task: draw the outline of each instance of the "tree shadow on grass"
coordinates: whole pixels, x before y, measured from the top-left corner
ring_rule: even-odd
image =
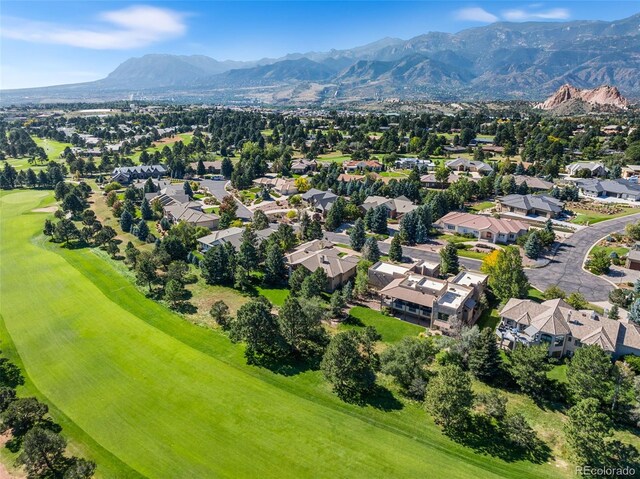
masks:
[[[364,398],[364,404],[371,406],[375,408],[387,412],[400,410],[404,408],[404,404],[396,398],[390,390],[383,386],[379,385],[375,385],[372,392]]]
[[[297,360],[293,358],[278,359],[266,356],[261,356],[253,359],[250,364],[267,369],[276,374],[289,377],[313,370],[318,370],[321,358],[315,358],[304,360]]]
[[[175,304],[171,309],[179,313],[184,314],[195,314],[197,311],[197,307],[188,301],[182,301],[180,302]]]
[[[350,314],[348,314],[342,323],[346,325],[362,327],[366,326],[365,325],[360,319],[355,317]]]
[[[527,460],[536,464],[547,462],[551,457],[551,451],[548,445],[536,437],[524,448],[512,443],[505,437],[503,431],[486,416],[474,415],[469,420],[467,427],[460,431],[450,431],[446,434],[456,442],[472,449],[478,453],[496,457],[508,462]]]

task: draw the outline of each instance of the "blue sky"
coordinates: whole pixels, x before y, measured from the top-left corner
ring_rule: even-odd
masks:
[[[61,1],[3,0],[0,15],[0,88],[17,88],[89,81],[104,77],[125,59],[150,53],[203,54],[218,59],[250,60],[282,56],[287,53],[350,48],[388,37],[407,39],[431,31],[453,32],[498,21],[515,21],[617,20],[640,12],[640,1],[561,1],[557,2],[513,1],[474,2],[444,1],[213,1],[204,0],[187,2]]]

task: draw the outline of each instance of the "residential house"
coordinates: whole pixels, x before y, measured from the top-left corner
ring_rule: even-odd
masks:
[[[379,291],[381,307],[386,307],[401,318],[423,321],[428,327],[448,331],[461,323],[469,326],[475,323],[481,312],[479,299],[486,285],[487,275],[463,272],[450,280],[443,280],[409,272],[406,276],[394,279],[387,285]]]
[[[331,207],[338,197],[333,193],[329,191],[324,191],[313,188],[301,195],[302,200],[306,201],[309,205],[313,207],[315,211],[325,215]]]
[[[366,179],[365,175],[343,173],[338,176],[337,181],[347,183],[353,181],[361,181]]]
[[[203,212],[201,204],[196,202],[189,202],[187,203],[177,203],[168,205],[163,208],[164,214],[171,222],[176,223],[183,221],[194,226],[207,228],[212,230],[217,228],[220,217],[215,214]]]
[[[640,174],[640,165],[629,165],[622,167],[621,172],[621,174],[622,178],[627,179],[634,177],[632,178],[637,178]]]
[[[160,178],[167,174],[167,169],[162,165],[156,164],[158,165],[142,165],[130,167],[118,167],[113,170],[111,181],[118,182],[122,184],[127,184],[132,181],[137,179]]]
[[[150,202],[155,201],[159,201],[162,206],[165,207],[173,204],[188,203],[190,200],[189,196],[184,192],[183,184],[168,184],[158,191],[150,193],[145,193],[145,198]]]
[[[577,310],[560,298],[539,303],[526,299],[510,299],[500,312],[501,322],[497,330],[501,345],[511,350],[518,345],[525,346],[543,344],[548,345],[549,355],[553,357],[571,356],[575,350],[583,345],[597,345],[615,357],[627,354],[640,355],[640,329],[634,323],[609,319],[591,310]]]
[[[454,171],[460,171],[484,174],[490,174],[494,169],[488,164],[481,161],[470,160],[465,158],[455,158],[457,159],[450,160],[445,163],[446,167]]]
[[[458,212],[451,212],[446,215],[433,224],[445,232],[463,234],[470,234],[481,240],[483,240],[493,243],[514,243],[518,237],[524,235],[528,230],[528,226],[524,223],[520,221],[512,219],[500,219],[489,216]]]
[[[369,285],[378,290],[384,288],[394,280],[399,278],[403,278],[412,273],[424,276],[435,277],[439,276],[440,264],[431,262],[425,260],[416,263],[404,264],[396,264],[379,261],[370,267],[368,271],[368,275]]]
[[[575,181],[580,193],[591,198],[613,198],[634,201],[640,201],[640,185],[624,179],[607,180],[589,179]]]
[[[425,168],[428,170],[433,170],[435,167],[434,163],[430,160],[426,159],[410,158],[399,158],[395,163],[395,168],[400,169],[412,169],[416,167],[421,168]]]
[[[205,169],[206,174],[220,174],[222,166],[222,161],[218,160],[219,161],[203,161],[203,165]],[[195,171],[197,172],[198,162],[192,162],[188,165]]]
[[[281,195],[290,195],[297,194],[298,190],[295,184],[295,180],[290,178],[280,178],[263,177],[254,179],[253,183],[256,185],[265,187],[274,191]]]
[[[607,175],[607,171],[603,164],[599,162],[576,162],[566,166],[566,170],[569,175],[573,177],[580,176],[585,174],[581,172],[588,171],[588,174],[593,177],[602,177]]]
[[[298,159],[292,161],[290,171],[294,174],[303,174],[309,171],[315,171],[317,168],[317,161],[308,159]]]
[[[351,160],[343,163],[343,166],[346,172],[353,172],[359,170],[364,170],[378,172],[382,170],[383,166],[379,161],[375,160]]]
[[[445,152],[455,154],[464,153],[467,151],[467,147],[457,146],[444,146],[443,149]]]
[[[525,182],[530,191],[547,191],[552,189],[554,185],[553,183],[541,179],[537,177],[522,175],[513,175],[516,185],[519,186]]]
[[[380,196],[368,196],[360,207],[365,213],[369,210],[381,206],[387,209],[388,218],[400,218],[405,214],[419,208],[413,202],[404,196],[390,199]]]
[[[232,227],[227,229],[212,232],[212,234],[199,238],[198,242],[202,251],[205,252],[213,246],[226,243],[230,243],[237,251],[242,243],[242,238],[245,228],[241,227]],[[271,223],[268,227],[262,230],[257,230],[256,234],[258,245],[277,231],[277,225]]]
[[[441,188],[442,184],[436,180],[435,174],[429,173],[420,177],[420,182],[427,188]],[[451,171],[445,185],[448,185],[456,182],[461,177],[452,172]],[[467,177],[470,181],[475,181],[475,179],[471,177]]]
[[[353,255],[341,256],[340,252],[335,248],[331,242],[324,240],[314,240],[298,246],[293,252],[286,255],[285,259],[289,268],[289,273],[299,267],[304,267],[310,272],[314,272],[317,268],[322,268],[325,272],[328,278],[327,291],[331,292],[347,283],[352,278],[355,276],[359,257]]]
[[[550,196],[544,195],[529,195],[512,194],[496,199],[497,210],[501,212],[509,212],[527,216],[543,216],[547,218],[556,218],[564,209],[564,202]]]

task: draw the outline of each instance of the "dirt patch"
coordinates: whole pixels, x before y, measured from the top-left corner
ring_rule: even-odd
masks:
[[[169,137],[166,137],[154,142],[155,145],[170,144],[175,143],[179,141],[183,141],[181,137],[177,135]]]
[[[49,206],[47,207],[39,208],[32,210],[32,212],[37,213],[53,213],[59,208],[56,206]]]

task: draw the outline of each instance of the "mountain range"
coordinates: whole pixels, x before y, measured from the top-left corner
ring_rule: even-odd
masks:
[[[567,83],[583,90],[605,84],[616,86],[627,98],[640,98],[640,13],[628,18],[611,22],[597,21],[499,23],[464,30],[455,34],[432,32],[406,40],[387,38],[356,48],[323,52],[294,53],[278,59],[264,59],[253,62],[220,61],[204,56],[163,55],[157,54],[128,59],[102,80],[79,84],[3,91],[1,100],[4,104],[31,101],[94,100],[131,98],[200,100],[221,102],[308,103],[333,103],[390,99],[451,101],[517,99],[539,101]]]

